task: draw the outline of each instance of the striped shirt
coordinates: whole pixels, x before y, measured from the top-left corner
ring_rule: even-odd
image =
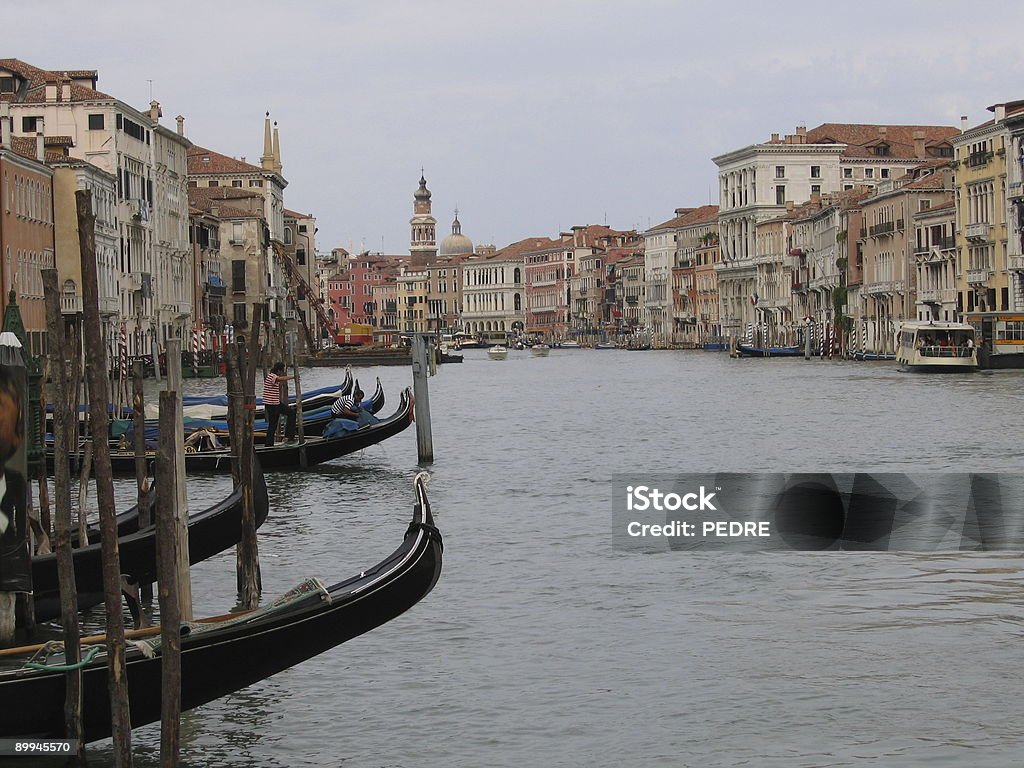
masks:
[[[355,411],[357,406],[354,396],[350,395],[346,395],[337,399],[331,408],[332,415],[338,416],[345,411]]]
[[[278,381],[278,374],[271,372],[266,375],[264,384],[262,397],[264,405],[281,405],[280,383]]]

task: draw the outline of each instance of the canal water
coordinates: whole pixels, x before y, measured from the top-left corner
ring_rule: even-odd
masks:
[[[461,365],[444,365],[430,381],[435,456],[429,493],[445,542],[444,572],[432,594],[399,619],[273,678],[183,715],[182,750],[186,766],[344,766],[348,768],[490,766],[1006,766],[1020,763],[1024,706],[1017,681],[1024,626],[1024,572],[1019,554],[776,553],[680,552],[647,555],[614,551],[611,544],[611,476],[618,472],[775,471],[1020,471],[1024,466],[1024,375],[1014,372],[939,377],[897,373],[889,364],[791,360],[734,360],[717,353],[554,350],[547,359],[516,351],[500,363],[473,349]],[[412,429],[385,443],[308,472],[268,476],[272,513],[259,535],[265,593],[270,598],[311,575],[332,583],[382,559],[400,541],[411,512],[417,443]],[[234,605],[234,554],[229,552],[192,570],[197,615],[220,614]],[[392,410],[412,374],[405,368],[357,369],[366,391],[380,375]],[[226,478],[189,478],[190,504],[197,508],[228,494]],[[134,733],[138,765],[157,766],[158,725]],[[306,389],[341,381],[341,370],[302,370]],[[109,742],[90,747],[98,765],[109,763]],[[190,392],[216,392],[222,381],[190,382]]]

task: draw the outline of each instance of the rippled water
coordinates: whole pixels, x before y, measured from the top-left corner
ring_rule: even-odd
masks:
[[[1024,374],[941,376],[900,375],[887,365],[793,360],[732,360],[714,353],[553,350],[549,359],[514,352],[502,363],[470,350],[463,365],[444,366],[430,382],[436,460],[429,494],[446,543],[444,573],[432,594],[401,618],[287,672],[183,716],[183,765],[194,766],[819,766],[1016,765],[1020,762],[1024,708],[1017,684],[1024,611],[1022,560],[1015,554],[912,555],[889,553],[624,553],[611,550],[611,474],[622,471],[1021,470]],[[266,595],[275,595],[310,574],[333,582],[379,560],[399,542],[412,507],[411,480],[417,470],[415,433],[411,430],[379,446],[306,473],[269,476],[272,513],[259,535]],[[230,552],[192,570],[197,615],[221,613],[234,603],[234,557]],[[364,386],[379,374],[393,406],[411,376],[406,368],[359,370]],[[197,477],[188,483],[193,507],[227,494],[227,480]],[[133,735],[140,765],[156,765],[160,728],[151,725]],[[304,370],[306,388],[337,382],[339,371]],[[102,743],[91,749],[103,765],[110,750]],[[220,382],[195,382],[192,392],[224,385]]]

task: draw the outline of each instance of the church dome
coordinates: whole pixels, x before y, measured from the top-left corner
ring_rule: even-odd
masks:
[[[461,225],[458,219],[458,212],[456,211],[454,220],[452,226],[452,234],[446,237],[440,244],[439,255],[443,257],[466,255],[472,255],[474,251],[473,243],[469,238],[461,233]]]

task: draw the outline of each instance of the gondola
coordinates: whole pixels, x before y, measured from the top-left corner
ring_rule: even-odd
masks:
[[[312,578],[264,608],[181,625],[181,709],[189,710],[264,679],[367,632],[402,614],[426,596],[439,578],[442,565],[442,540],[433,520],[423,481],[419,476],[415,482],[417,501],[411,523],[400,546],[388,558],[348,579],[328,587]],[[64,734],[63,715],[65,672],[55,666],[64,663],[62,655],[35,658],[55,667],[39,669],[24,666],[40,646],[0,651],[0,700],[10,703],[0,721],[0,738],[61,738]],[[161,707],[161,651],[158,629],[129,631],[126,665],[132,727],[138,727],[159,720]],[[84,739],[91,742],[111,735],[107,656],[101,651],[82,670]]]
[[[334,400],[328,405],[314,408],[307,406],[304,397],[303,406],[303,436],[320,436],[326,426],[334,417],[330,410]],[[185,434],[201,429],[210,429],[219,433],[228,433],[228,425],[226,419],[207,419],[185,418]],[[362,407],[374,414],[378,413],[383,407],[385,403],[385,396],[379,377],[376,381],[376,388],[373,394],[361,403]],[[254,432],[260,435],[264,435],[268,425],[265,419],[261,417],[254,421]],[[156,422],[148,422],[147,427],[156,428]]]
[[[406,429],[413,421],[413,399],[408,387],[402,394],[399,406],[395,413],[375,424],[332,438],[310,437],[301,443],[286,444],[280,443],[269,448],[257,443],[254,450],[263,470],[281,470],[296,469],[321,463],[355,452],[384,440]],[[183,454],[187,472],[230,472],[232,453],[226,441],[222,447],[212,450],[199,450]],[[128,445],[124,451],[111,449],[111,463],[114,473],[134,473],[135,461],[133,449]],[[47,464],[52,468],[53,452],[52,443],[47,446]],[[155,452],[147,451],[147,460],[155,458]]]
[[[187,396],[182,398],[184,415],[200,418],[227,418],[228,395],[216,395],[214,396]],[[352,372],[349,366],[341,385],[324,387],[303,393],[303,408],[313,410],[330,405],[339,397],[350,393],[354,383]],[[256,418],[264,418],[265,414],[261,398],[257,398]],[[293,394],[289,399],[289,405],[294,408],[296,399]]]
[[[756,347],[749,345],[740,344],[736,346],[738,354],[743,357],[798,357],[804,354],[803,350],[797,346],[767,347]]]
[[[236,488],[226,499],[188,518],[189,563],[195,565],[237,544],[240,538],[242,511],[242,492]],[[156,558],[155,525],[139,530],[137,513],[134,517],[136,532],[118,536],[120,572],[136,583],[156,581]],[[73,550],[76,586],[81,611],[103,601],[102,550],[99,540]],[[60,616],[58,574],[55,554],[32,557],[32,573],[36,620],[47,621]],[[267,518],[269,507],[266,484],[262,472],[257,470],[254,477],[254,507],[256,526],[260,526]],[[130,523],[130,516],[119,522]]]

